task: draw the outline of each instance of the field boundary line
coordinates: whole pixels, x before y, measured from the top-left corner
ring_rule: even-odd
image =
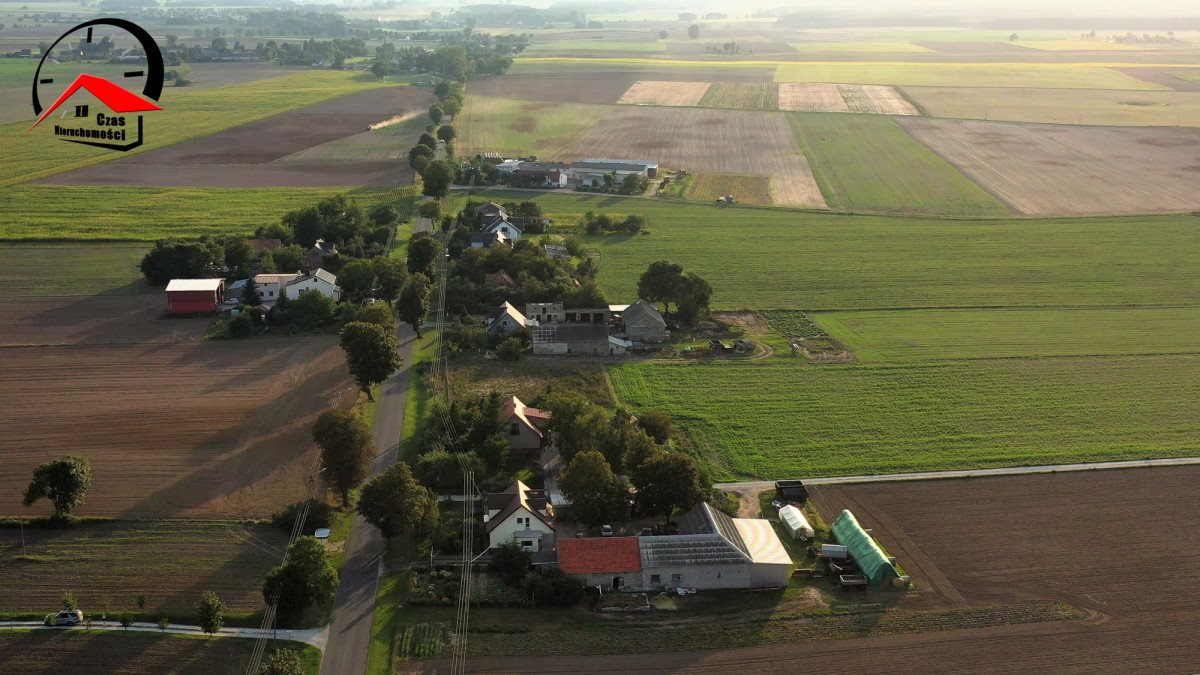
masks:
[[[831,485],[900,482],[1021,475],[1064,473],[1087,471],[1200,465],[1200,457],[1152,459],[1033,466],[1029,466],[908,473],[845,476],[804,479],[806,485]],[[766,488],[775,486],[773,480],[716,483],[714,487],[723,490]]]

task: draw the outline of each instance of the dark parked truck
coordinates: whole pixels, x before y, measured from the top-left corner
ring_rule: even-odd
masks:
[[[804,505],[807,501],[809,494],[806,488],[801,480],[781,480],[775,482],[776,496],[777,500],[789,502],[794,502]]]

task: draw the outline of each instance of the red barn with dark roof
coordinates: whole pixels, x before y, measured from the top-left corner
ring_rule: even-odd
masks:
[[[576,539],[563,539],[558,542],[558,566],[563,573],[579,579],[587,586],[598,586],[615,590],[625,587],[642,588],[642,563],[638,537],[596,537]]]

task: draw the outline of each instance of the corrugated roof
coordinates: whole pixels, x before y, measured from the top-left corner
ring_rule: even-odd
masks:
[[[166,292],[187,291],[214,291],[220,289],[225,279],[217,278],[213,279],[174,279],[170,281],[166,288]]]
[[[326,282],[336,287],[336,276],[322,268],[319,268],[310,275],[300,275],[284,284],[288,286],[300,283],[311,278],[316,278]]]
[[[652,305],[643,300],[639,299],[633,304],[625,308],[622,313],[622,319],[627,324],[634,323],[645,317],[650,317],[654,322],[665,326],[665,321],[660,312]]]
[[[638,537],[594,537],[593,538],[563,539],[558,542],[558,566],[565,574],[592,574],[634,572],[642,570],[642,560]]]

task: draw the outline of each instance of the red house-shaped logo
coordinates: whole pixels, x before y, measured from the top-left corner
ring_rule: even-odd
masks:
[[[116,114],[135,113],[162,109],[155,103],[135,94],[104,78],[83,73],[79,75],[76,79],[38,118],[29,130],[36,127],[73,95],[81,89],[85,89]],[[98,142],[102,140],[126,140],[124,125],[124,118],[112,118],[119,121],[119,130],[110,129],[66,129],[56,126],[55,131],[56,136],[63,136],[62,140],[112,149],[127,150],[142,144],[142,116],[137,115],[137,136],[133,142],[124,144]]]

